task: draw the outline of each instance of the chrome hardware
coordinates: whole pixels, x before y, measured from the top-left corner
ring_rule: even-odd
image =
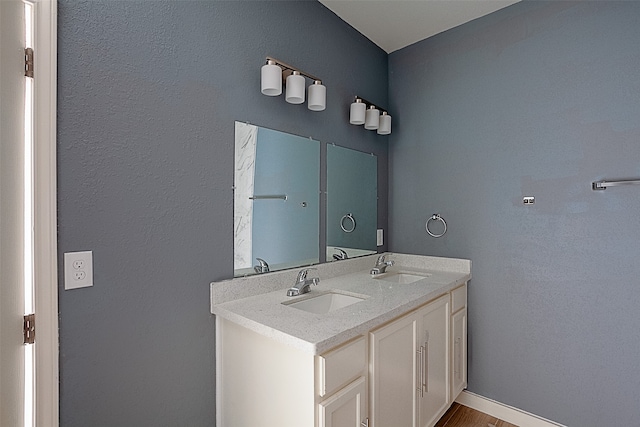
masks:
[[[618,186],[625,185],[640,185],[640,180],[618,180],[616,181],[604,181],[592,182],[592,190],[604,190],[608,187]]]
[[[437,238],[441,237],[446,233],[447,229],[447,225],[445,221],[440,215],[441,214],[433,214],[427,221],[425,225],[426,230],[429,235],[435,238]],[[429,226],[430,221],[440,221],[443,223],[444,229],[441,234],[435,234],[430,231]]]
[[[287,290],[287,296],[291,297],[301,295],[309,292],[311,285],[316,285],[319,283],[320,279],[316,277],[316,278],[307,279],[307,275],[309,270],[317,270],[317,268],[306,268],[299,271],[295,284],[291,288]]]
[[[24,52],[25,54],[25,76],[33,78],[34,76],[34,52],[32,48],[25,48]]]
[[[455,340],[454,348],[455,360],[454,375],[459,379],[461,379],[461,338],[457,337]]]
[[[425,341],[424,348],[424,364],[422,382],[422,389],[427,393],[429,392],[428,387],[428,380],[429,360],[429,356],[428,341]]]
[[[369,427],[369,419],[368,417],[364,420],[366,421],[361,422],[361,427]]]
[[[420,397],[423,397],[423,365],[424,367],[423,360],[423,346],[420,346],[419,350],[416,351],[417,355],[418,376],[418,380],[416,382],[417,385],[420,385],[415,389],[420,393]]]
[[[23,326],[23,344],[33,344],[35,341],[35,314],[31,314],[27,315],[24,315]]]
[[[334,260],[343,260],[348,259],[348,255],[344,250],[339,248],[335,248],[335,250],[341,252],[339,253],[334,253],[333,256]]]
[[[393,260],[387,261],[385,261],[385,254],[381,254],[378,258],[374,267],[370,272],[371,275],[376,275],[381,274],[386,272],[386,268],[394,265],[394,261]]]
[[[254,266],[254,270],[255,272],[260,274],[262,273],[266,273],[270,271],[268,263],[264,260],[260,258],[256,258],[257,262],[258,260],[259,265]]]
[[[287,195],[254,195],[249,197],[250,200],[257,200],[276,199],[280,199],[285,201],[288,199]]]
[[[356,222],[354,217],[353,217],[352,213],[347,213],[342,217],[340,222],[340,226],[343,232],[347,233],[351,233],[355,230],[356,226]],[[350,224],[345,225],[345,220],[349,220],[351,223],[349,228],[346,227]]]

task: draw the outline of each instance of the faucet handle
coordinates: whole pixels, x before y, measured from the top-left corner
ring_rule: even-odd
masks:
[[[258,265],[254,266],[254,270],[258,273],[265,273],[270,271],[268,263],[264,260],[260,258],[256,258],[257,262],[258,260]]]
[[[380,265],[384,264],[385,260],[385,254],[381,254],[378,258],[376,262],[376,265]]]
[[[310,268],[305,268],[299,271],[297,278],[297,282],[301,282],[305,280],[307,276],[308,271],[311,270],[317,270],[317,268],[309,267]]]

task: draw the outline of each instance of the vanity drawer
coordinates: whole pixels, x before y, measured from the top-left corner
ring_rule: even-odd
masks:
[[[452,314],[463,308],[466,307],[467,299],[467,284],[455,289],[451,293],[452,297],[451,312]]]
[[[357,339],[317,357],[318,371],[317,391],[319,395],[323,396],[331,394],[358,377],[363,376],[366,370],[366,345],[364,336]]]

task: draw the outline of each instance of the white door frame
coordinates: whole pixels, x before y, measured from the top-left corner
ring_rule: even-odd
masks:
[[[57,427],[59,422],[58,301],[57,258],[56,171],[56,113],[57,91],[57,0],[32,0],[35,6],[34,70],[34,119],[35,124],[34,135],[34,264],[36,327],[36,354],[35,358],[36,382],[36,427]]]

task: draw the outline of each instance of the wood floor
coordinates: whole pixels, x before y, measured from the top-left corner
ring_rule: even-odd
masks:
[[[459,404],[454,402],[452,406],[438,422],[435,427],[518,427],[516,425],[503,421],[491,416]]]

